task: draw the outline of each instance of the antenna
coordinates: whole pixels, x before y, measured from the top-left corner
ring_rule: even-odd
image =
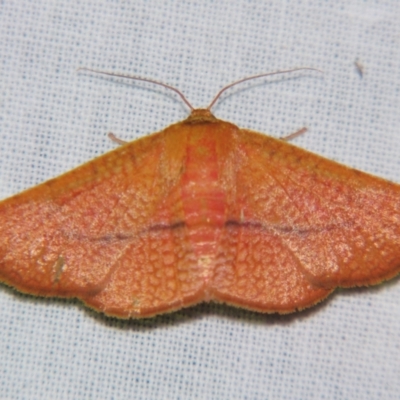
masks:
[[[163,87],[173,91],[179,95],[183,101],[189,108],[192,112],[194,108],[182,93],[178,89],[164,83],[151,79],[138,76],[130,75],[101,71],[88,68],[82,67],[77,69],[77,71],[86,71],[100,74],[110,76],[131,79],[131,80],[142,81],[155,84]],[[244,78],[236,81],[224,87],[219,91],[210,104],[206,109],[210,111],[211,109],[225,91],[229,89],[234,86],[249,80],[257,79],[263,77],[299,71],[309,70],[318,72],[323,73],[323,71],[315,68],[307,67],[300,67],[287,70],[278,71],[260,74]]]
[[[297,71],[308,70],[317,71],[321,73],[323,73],[323,71],[315,68],[307,67],[300,67],[298,68],[297,68],[286,70],[272,72],[268,73],[264,73],[248,77],[235,81],[232,83],[224,87],[220,90],[207,108],[210,112],[211,109],[218,100],[222,94],[223,93],[230,88],[236,85],[246,81],[255,79],[263,77],[275,75],[280,74],[289,73]]]
[[[125,78],[138,81],[142,81],[152,83],[163,87],[169,89],[173,91],[179,95],[183,101],[189,108],[193,112],[194,108],[189,102],[183,94],[177,89],[171,86],[161,82],[151,79],[137,76],[121,74],[114,73],[102,71],[97,70],[83,67],[77,69],[77,71],[87,71],[100,74],[116,77]]]

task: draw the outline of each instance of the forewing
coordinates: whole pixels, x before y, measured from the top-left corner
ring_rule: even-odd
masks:
[[[110,314],[123,317],[151,315],[161,311],[177,308],[184,302],[195,301],[193,282],[188,274],[193,263],[184,230],[178,225],[170,229],[171,222],[179,218],[179,201],[171,202],[182,168],[182,159],[169,160],[165,147],[164,131],[123,146],[72,171],[4,201],[0,203],[0,280],[22,291],[34,294],[52,296],[79,297],[91,306]]]
[[[375,284],[400,272],[400,186],[338,164],[296,147],[284,141],[275,139],[249,131],[241,130],[238,136],[234,164],[236,184],[233,203],[229,206],[231,223],[227,224],[225,241],[232,243],[225,247],[230,249],[229,253],[221,252],[221,265],[216,275],[216,299],[263,311],[291,311],[313,304],[324,297],[337,286],[345,287]]]

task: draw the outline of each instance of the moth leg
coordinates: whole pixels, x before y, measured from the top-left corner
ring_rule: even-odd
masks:
[[[305,127],[302,128],[288,135],[280,137],[281,140],[288,141],[294,139],[294,138],[303,134],[309,129]]]
[[[108,132],[108,137],[114,142],[120,145],[123,145],[128,143],[128,142],[121,139],[120,139],[114,135],[114,134],[110,132],[109,134]]]

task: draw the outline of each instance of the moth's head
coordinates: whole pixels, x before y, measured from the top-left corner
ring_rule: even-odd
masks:
[[[210,110],[206,109],[193,109],[188,117],[188,118],[183,121],[186,124],[193,124],[208,123],[212,123],[217,121],[217,118],[212,114]]]

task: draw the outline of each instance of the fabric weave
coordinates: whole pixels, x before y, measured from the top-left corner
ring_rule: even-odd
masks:
[[[400,4],[397,0],[281,1],[230,0],[180,1],[97,1],[5,0],[0,5],[0,198],[4,198],[62,173],[115,147],[106,136],[110,131],[126,141],[151,133],[186,117],[188,110],[174,94],[153,85],[75,72],[81,66],[154,78],[179,88],[195,107],[206,106],[222,86],[247,75],[307,65],[322,69],[324,73],[305,72],[248,82],[227,92],[213,109],[214,115],[243,127],[277,136],[287,135],[306,125],[310,131],[295,140],[294,144],[335,160],[400,183]],[[368,289],[342,291],[312,310],[289,316],[265,316],[220,305],[203,305],[150,320],[121,322],[92,312],[76,301],[32,298],[0,285],[0,399],[343,399],[348,398],[399,399],[400,387],[400,278],[387,284]],[[362,78],[356,70],[355,60],[365,68]]]

